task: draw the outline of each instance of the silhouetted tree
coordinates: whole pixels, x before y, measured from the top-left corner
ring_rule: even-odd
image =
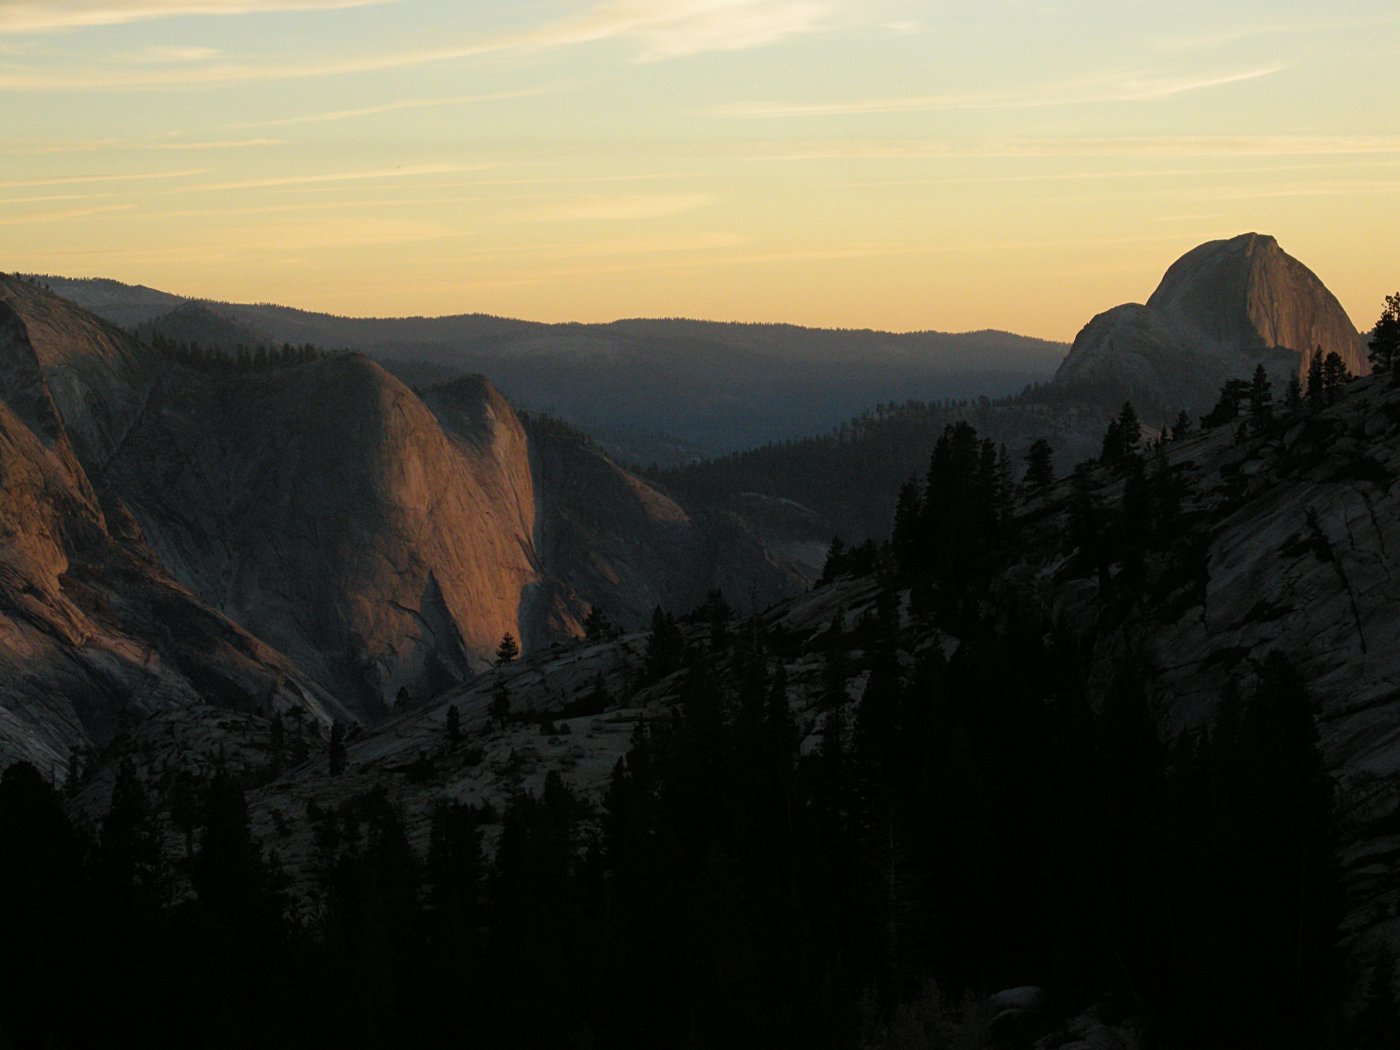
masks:
[[[647,677],[652,680],[663,678],[679,669],[685,659],[685,648],[683,638],[673,615],[657,606],[652,613],[650,632],[647,639],[645,657]]]
[[[456,745],[461,740],[461,723],[459,710],[455,704],[450,704],[447,709],[445,717],[445,735],[449,745]]]
[[[1352,378],[1341,356],[1337,352],[1333,351],[1327,354],[1323,362],[1323,392],[1327,404],[1332,405],[1341,397],[1346,383]]]
[[[505,632],[495,652],[495,666],[503,666],[512,662],[519,656],[520,650],[518,645],[511,632]]]
[[[1038,493],[1049,487],[1054,482],[1053,454],[1049,443],[1043,438],[1038,438],[1031,445],[1026,457],[1027,466],[1023,481],[1026,488],[1033,493]]]
[[[838,534],[831,539],[818,582],[823,584],[830,582],[847,571],[847,558],[845,544]]]
[[[1298,372],[1295,370],[1290,372],[1288,383],[1286,387],[1283,404],[1284,410],[1287,414],[1294,415],[1300,412],[1303,406],[1303,398],[1302,387]]]
[[[1318,345],[1309,361],[1305,390],[1305,398],[1310,412],[1317,412],[1322,408],[1325,402],[1323,351]]]
[[[1374,373],[1390,372],[1392,385],[1400,384],[1400,320],[1400,292],[1386,296],[1381,314],[1374,327],[1372,335],[1368,342],[1368,354]]]
[[[1251,385],[1247,380],[1231,379],[1226,382],[1222,388],[1216,404],[1208,414],[1201,419],[1202,427],[1211,428],[1229,423],[1239,418],[1241,407],[1250,393]]]
[[[1181,409],[1176,421],[1171,430],[1171,437],[1173,441],[1180,441],[1192,432],[1193,428],[1191,417],[1185,409]]]
[[[344,773],[347,763],[347,756],[344,725],[337,721],[332,725],[328,747],[328,762],[330,775],[339,776]]]
[[[1264,366],[1260,363],[1256,368],[1251,382],[1249,398],[1250,420],[1257,427],[1265,426],[1272,421],[1273,415],[1272,386]]]
[[[612,637],[615,629],[605,610],[600,606],[590,606],[589,611],[584,620],[585,637],[592,641],[599,641]]]
[[[509,720],[511,708],[511,694],[502,676],[497,672],[492,686],[491,699],[488,706],[488,715],[498,727],[504,727]]]
[[[1100,458],[1105,465],[1116,466],[1137,455],[1142,439],[1141,425],[1135,410],[1130,401],[1125,402],[1119,414],[1109,425],[1104,436]]]

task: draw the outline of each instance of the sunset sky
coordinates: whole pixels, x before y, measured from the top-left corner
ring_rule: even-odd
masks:
[[[0,0],[0,270],[113,277],[185,294],[358,314],[489,312],[546,321],[681,316],[907,330],[998,328],[1066,340],[1096,311],[1148,295],[1170,261],[1199,242],[1252,230],[1271,234],[1331,286],[1359,327],[1369,327],[1400,282],[1400,126],[1400,9],[1394,0],[1349,0],[1334,4],[1250,0],[1049,0],[1043,3],[892,0],[473,0]]]

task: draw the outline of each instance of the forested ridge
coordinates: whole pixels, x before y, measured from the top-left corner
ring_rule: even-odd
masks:
[[[832,554],[825,586],[839,603],[824,629],[794,633],[780,615],[738,621],[718,594],[688,617],[658,611],[630,690],[662,689],[668,712],[641,721],[601,800],[578,796],[557,773],[498,813],[442,799],[425,846],[415,849],[387,786],[293,815],[314,829],[317,859],[311,887],[297,886],[252,836],[239,775],[216,767],[202,782],[145,782],[109,748],[120,769],[104,818],[86,821],[36,769],[15,764],[0,783],[0,1045],[269,1045],[555,1047],[1027,1047],[1092,1022],[1153,1047],[1391,1047],[1398,1027],[1381,958],[1364,1009],[1345,1012],[1335,947],[1341,910],[1335,790],[1319,754],[1311,692],[1289,653],[1275,652],[1229,676],[1209,724],[1165,741],[1130,624],[1200,574],[1198,538],[1214,528],[1213,512],[1190,498],[1190,467],[1144,445],[1122,413],[1102,461],[1027,499],[1005,457],[966,423],[944,429],[919,480],[900,492],[889,542]],[[1090,638],[1058,626],[1021,569],[1036,557],[1095,590],[1096,632],[1123,635],[1107,689],[1102,658],[1090,676]],[[819,733],[802,740],[788,674],[820,666]],[[1302,405],[1240,426],[1239,441],[1265,440]],[[995,992],[1036,986],[1033,1005],[1007,1009]],[[858,583],[870,598],[847,610],[838,600]],[[443,754],[478,746],[448,730]]]

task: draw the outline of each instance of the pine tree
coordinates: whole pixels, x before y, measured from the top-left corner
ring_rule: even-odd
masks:
[[[1290,372],[1283,403],[1285,413],[1294,415],[1302,411],[1303,403],[1303,398],[1301,382],[1297,370]]]
[[[1027,468],[1024,477],[1024,483],[1027,489],[1033,493],[1042,492],[1054,482],[1053,455],[1051,447],[1046,439],[1038,438],[1032,443],[1026,457]]]
[[[902,485],[897,498],[891,542],[898,571],[902,578],[908,579],[921,568],[921,522],[923,515],[922,500],[917,482],[911,478]]]
[[[511,694],[501,675],[497,673],[493,683],[490,702],[488,706],[488,715],[499,728],[503,728],[510,718],[511,700]]]
[[[1319,345],[1310,359],[1306,377],[1305,398],[1310,412],[1317,412],[1323,407],[1325,398],[1324,387],[1323,352]]]
[[[1104,435],[1100,459],[1106,465],[1115,467],[1138,455],[1142,440],[1142,430],[1140,421],[1131,401],[1126,401],[1119,414],[1109,425]]]
[[[1323,377],[1322,386],[1325,399],[1328,405],[1335,404],[1342,394],[1346,383],[1352,378],[1343,360],[1337,352],[1333,351],[1327,354],[1323,363]]]
[[[1125,458],[1137,455],[1140,449],[1142,438],[1142,427],[1138,416],[1131,401],[1125,401],[1118,417],[1122,453]]]
[[[655,680],[666,677],[681,667],[685,658],[684,640],[673,615],[658,606],[653,611],[650,633],[647,640],[645,657],[648,679]]]
[[[495,654],[495,663],[498,667],[506,665],[514,661],[520,655],[520,649],[511,632],[506,632],[502,637]]]
[[[330,776],[340,776],[345,772],[347,761],[347,754],[345,740],[345,728],[341,722],[337,721],[332,725],[328,749],[328,764]]]
[[[846,571],[846,551],[844,542],[839,535],[835,535],[830,542],[818,582],[823,584],[831,582]]]
[[[605,640],[613,635],[614,627],[605,610],[600,606],[591,606],[584,621],[585,637],[591,641]]]
[[[100,840],[100,861],[107,890],[127,910],[139,904],[156,904],[161,873],[159,842],[146,792],[137,776],[131,759],[127,757],[120,762],[108,810],[101,827]]]
[[[1201,421],[1203,427],[1210,428],[1223,425],[1238,419],[1241,407],[1250,393],[1251,385],[1247,380],[1231,379],[1226,382],[1221,389],[1216,405]]]
[[[457,744],[461,738],[461,729],[460,712],[455,704],[450,704],[447,709],[445,717],[445,734],[449,746]]]
[[[1392,385],[1400,384],[1400,292],[1385,297],[1383,309],[1368,343],[1368,354],[1374,373],[1390,372]]]
[[[1265,426],[1272,421],[1273,414],[1272,391],[1271,383],[1263,364],[1258,364],[1256,368],[1251,382],[1249,400],[1251,421],[1256,428]]]
[[[1182,409],[1179,414],[1171,432],[1171,439],[1174,441],[1179,441],[1183,439],[1191,433],[1193,429],[1193,425],[1190,416],[1186,410]]]

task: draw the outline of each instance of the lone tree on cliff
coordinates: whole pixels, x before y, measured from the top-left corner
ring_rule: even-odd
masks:
[[[495,666],[502,666],[514,661],[519,656],[520,650],[518,644],[510,632],[505,632],[497,648],[495,655]]]

